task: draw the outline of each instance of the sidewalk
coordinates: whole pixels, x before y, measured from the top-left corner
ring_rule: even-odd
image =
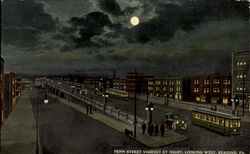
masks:
[[[28,92],[30,90],[24,90],[19,100],[10,114],[10,115],[3,125],[1,129],[1,153],[6,154],[34,154],[36,149],[36,125],[32,109],[32,107]]]
[[[173,131],[167,130],[164,137],[156,136],[154,136],[142,135],[142,131],[141,129],[137,127],[137,135],[136,140],[149,147],[159,147],[183,141],[188,139],[186,136],[179,134]],[[93,114],[89,114],[90,117],[103,123],[110,127],[111,127],[116,130],[123,133],[126,128],[130,130],[133,130],[133,126],[129,125],[125,123],[104,115],[103,114],[96,111],[93,111]],[[82,106],[75,104],[64,99],[59,99],[59,101],[83,113],[84,114],[86,114],[86,108]],[[59,98],[51,95],[50,96],[55,98],[57,99]]]

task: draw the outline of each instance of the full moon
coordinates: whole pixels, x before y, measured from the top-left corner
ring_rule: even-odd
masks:
[[[130,20],[130,23],[134,26],[138,25],[139,23],[139,18],[137,16],[133,16]]]

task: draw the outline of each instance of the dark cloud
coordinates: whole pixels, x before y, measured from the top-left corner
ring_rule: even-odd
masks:
[[[200,24],[204,22],[225,20],[235,18],[241,18],[247,21],[249,16],[248,9],[248,2],[239,2],[232,0],[219,0],[221,1],[214,0],[196,1],[187,1],[181,5],[171,4],[173,3],[166,4],[158,3],[156,13],[157,11],[158,16],[154,18],[147,22],[140,24],[133,29],[135,33],[136,41],[143,43],[147,42],[152,40],[167,41],[172,38],[176,31],[181,29],[187,31],[193,30]]]
[[[33,0],[27,0],[23,1],[17,0],[9,0],[2,2],[2,17],[1,15],[2,21],[2,42],[7,44],[11,44],[20,46],[31,47],[40,43],[39,41],[40,41],[39,35],[45,33],[55,31],[57,27],[58,22],[54,19],[53,19],[52,15],[46,12],[43,6],[43,4],[36,2]]]
[[[92,39],[94,36],[98,36],[104,33],[105,32],[104,28],[107,27],[113,30],[117,30],[122,28],[123,27],[119,24],[114,24],[110,21],[109,16],[103,13],[99,12],[93,12],[88,14],[84,17],[78,18],[80,17],[75,17],[71,18],[70,23],[72,24],[74,31],[78,33],[78,37],[74,37],[73,40],[76,45],[77,48],[81,47],[92,46],[99,47],[100,45],[104,46],[108,46],[110,45],[109,43],[99,39],[99,42],[97,43],[92,41]],[[112,35],[108,35],[111,37],[112,37]]]
[[[119,5],[116,1],[117,0],[98,0],[100,8],[104,11],[113,15],[118,15],[118,16],[120,15],[124,15],[124,13],[121,9]]]

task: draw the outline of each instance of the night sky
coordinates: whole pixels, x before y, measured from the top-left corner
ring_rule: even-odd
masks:
[[[14,71],[20,73],[79,73],[94,72],[101,73],[111,69],[115,69],[121,72],[130,70],[136,68],[142,72],[173,74],[199,74],[213,72],[226,72],[231,70],[231,52],[237,50],[248,49],[249,45],[249,26],[248,28],[249,15],[248,2],[244,1],[226,0],[4,0],[1,2],[2,12],[2,27],[1,52],[5,59],[5,65],[6,71]],[[132,26],[129,21],[132,16],[138,16],[140,19],[140,24],[136,26]]]

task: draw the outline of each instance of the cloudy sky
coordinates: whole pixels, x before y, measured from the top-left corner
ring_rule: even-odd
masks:
[[[11,71],[29,73],[46,73],[91,72],[101,73],[111,69],[115,69],[122,72],[136,68],[142,72],[162,73],[171,74],[189,74],[213,72],[225,72],[230,70],[231,60],[231,52],[236,50],[247,49],[249,46],[249,32],[248,21],[249,17],[248,2],[244,1],[226,0],[4,0],[1,2],[2,12],[2,25],[1,54],[5,57],[6,71]],[[132,26],[129,21],[132,16],[137,16],[140,20],[140,24],[136,26]]]

